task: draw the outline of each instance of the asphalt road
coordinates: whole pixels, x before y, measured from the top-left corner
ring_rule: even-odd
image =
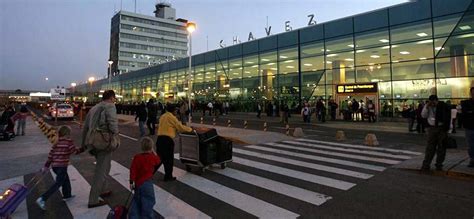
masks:
[[[384,167],[384,171],[361,170],[352,166],[335,164],[331,166],[346,171],[358,171],[372,175],[367,179],[361,179],[303,166],[298,166],[298,162],[305,162],[311,165],[327,165],[326,161],[317,161],[293,155],[273,152],[266,153],[254,148],[248,148],[244,145],[234,145],[234,154],[237,158],[228,166],[233,169],[284,184],[284,188],[298,188],[310,193],[321,193],[332,197],[319,206],[301,200],[296,193],[292,196],[272,191],[270,188],[255,186],[256,178],[252,181],[225,176],[217,170],[207,171],[197,179],[197,184],[212,181],[204,186],[210,186],[212,191],[224,191],[224,193],[209,193],[204,189],[194,184],[194,177],[183,177],[178,182],[166,183],[162,181],[163,173],[156,173],[153,179],[155,185],[208,216],[218,218],[255,218],[261,208],[273,209],[281,217],[291,217],[296,215],[302,218],[474,218],[474,180],[421,174],[413,171],[405,171],[393,168],[390,165],[369,161],[363,163]],[[127,168],[130,166],[132,156],[140,152],[138,142],[132,139],[139,137],[138,127],[132,124],[120,125],[121,133],[132,138],[121,137],[122,145],[113,155],[113,160]],[[381,132],[376,132],[378,137],[384,147],[423,152],[425,139],[421,135]],[[28,198],[28,213],[31,218],[72,218],[72,213],[56,193],[48,205],[51,209],[44,213],[35,206],[33,198]],[[92,182],[94,159],[85,153],[72,158],[72,164],[88,182]],[[304,128],[308,139],[333,141],[336,129],[308,126]],[[355,186],[345,190],[323,185],[303,179],[309,174],[340,180]],[[129,192],[114,179],[109,179],[114,194],[106,199],[112,206],[123,203]],[[76,121],[62,121],[58,124],[70,125],[73,129],[73,140],[78,146],[80,142],[80,128]],[[359,143],[365,136],[364,131],[345,130],[350,142]],[[37,197],[53,180],[49,175],[40,185],[31,197]],[[285,143],[286,147],[292,147],[287,152],[300,152],[312,148],[295,144]],[[284,132],[283,126],[277,122],[268,122],[269,131]],[[261,122],[248,119],[248,129],[261,129]],[[268,165],[259,169],[251,165],[243,164],[241,159]],[[233,127],[243,127],[243,120],[233,119]],[[222,117],[215,122],[219,125],[227,125],[227,119]],[[300,171],[298,175],[292,177],[283,174],[285,172]],[[175,160],[175,166],[181,169],[185,169],[179,160]],[[277,146],[264,145],[269,149],[284,150]],[[208,117],[203,121],[208,124],[212,122],[212,118]],[[258,206],[247,206],[244,202],[254,203]],[[307,155],[319,155],[315,152],[308,152]],[[345,161],[353,162],[357,159],[349,158]],[[163,217],[162,212],[157,212],[157,217]],[[329,154],[328,158],[341,158]],[[282,160],[288,160],[292,163],[281,163]],[[260,153],[261,157],[252,155],[252,153]],[[271,172],[271,168],[276,168],[277,172]],[[25,181],[32,176],[27,174]],[[347,152],[351,156],[357,153]],[[233,190],[224,190],[223,186]],[[271,156],[278,158],[273,161]],[[240,194],[233,194],[236,190]],[[233,203],[229,198],[238,203]],[[393,159],[399,161],[404,159]]]

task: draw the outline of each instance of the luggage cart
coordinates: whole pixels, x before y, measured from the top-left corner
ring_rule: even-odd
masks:
[[[232,161],[231,152],[232,148],[230,145],[230,157],[228,156],[224,159],[220,159],[219,155],[216,148],[216,156],[214,160],[210,161],[209,160],[209,154],[203,154],[202,146],[209,150],[210,145],[212,140],[216,147],[220,147],[222,146],[217,144],[222,140],[213,138],[206,141],[200,141],[199,134],[195,131],[191,133],[183,133],[179,134],[179,152],[180,160],[186,167],[186,171],[191,171],[193,166],[200,168],[198,174],[202,174],[208,168],[214,164],[219,164],[221,169],[225,169],[228,163]],[[208,160],[209,161],[203,161],[203,156]],[[221,138],[220,136],[216,136],[216,138]],[[226,153],[229,154],[229,151]]]

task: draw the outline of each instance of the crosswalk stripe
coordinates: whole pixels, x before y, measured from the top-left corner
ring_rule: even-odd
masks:
[[[255,198],[250,196],[207,179],[187,172],[176,167],[173,167],[173,175],[177,177],[177,180],[213,197],[236,207],[260,218],[295,218],[299,216],[298,214],[292,212]],[[163,167],[159,169],[160,172],[164,173]]]
[[[173,218],[198,218],[200,219],[211,218],[211,217],[202,212],[183,201],[159,187],[154,184],[154,188],[156,203],[154,206],[154,210],[158,212],[161,215],[166,218],[170,217]],[[110,174],[112,178],[113,178],[123,186],[129,190],[129,182],[130,176],[129,169],[114,161],[112,161]]]
[[[363,179],[368,179],[372,177],[373,175],[344,169],[322,165],[307,162],[290,159],[285,158],[261,153],[243,150],[235,148],[232,151],[242,154],[261,158],[288,164],[304,167],[313,169],[327,172],[334,173],[347,176]]]
[[[15,177],[7,179],[0,181],[0,189],[1,194],[8,189],[11,185],[16,183],[24,185],[24,177],[22,176],[17,176],[19,177]],[[28,218],[28,212],[27,207],[26,200],[20,204],[12,215],[11,214],[12,218],[19,218],[23,219],[24,218]]]
[[[293,144],[302,145],[316,148],[333,150],[338,151],[349,152],[361,154],[371,155],[400,159],[411,159],[411,157],[403,155],[395,155],[384,153],[371,151],[367,151],[352,149],[334,147],[307,143],[296,141],[284,141],[284,143],[288,143]]]
[[[371,161],[381,163],[390,164],[392,165],[400,163],[400,161],[387,159],[383,158],[377,158],[358,155],[341,153],[337,152],[328,151],[316,149],[312,149],[293,146],[289,146],[285,144],[277,143],[265,143],[265,145],[275,146],[280,147],[290,148],[299,150],[304,151],[316,153],[329,155],[348,158],[356,159],[360,160]]]
[[[231,178],[250,184],[281,194],[297,199],[319,206],[331,198],[330,196],[329,196],[293,186],[275,181],[251,174],[234,169],[228,167],[224,169],[220,169],[214,168],[209,170],[225,176]],[[179,160],[179,154],[175,154],[175,158]]]
[[[233,162],[236,163],[254,168],[259,169],[270,172],[291,177],[309,182],[326,186],[342,190],[347,190],[351,188],[356,185],[356,184],[326,177],[310,174],[304,172],[298,171],[276,166],[271,165],[259,162],[249,160],[234,156],[233,158]]]
[[[371,170],[380,172],[385,170],[386,168],[385,167],[367,164],[343,160],[330,158],[326,157],[311,155],[300,153],[292,152],[284,150],[280,150],[272,148],[258,146],[254,145],[249,145],[251,146],[245,146],[245,148],[249,148],[270,152],[286,155],[304,158],[313,160],[317,161],[321,161],[331,163],[349,166],[354,167]],[[294,149],[295,149],[295,147],[289,146],[285,146],[285,148]]]
[[[88,183],[74,166],[70,165],[68,168],[68,174],[71,182],[72,194],[76,196],[66,202],[66,203],[70,211],[74,218],[82,218],[86,219],[93,218],[106,218],[110,210],[110,207],[106,205],[104,206],[88,209],[87,205],[89,198],[90,185]],[[55,176],[54,172],[51,169],[51,173]]]
[[[377,151],[384,151],[396,153],[401,153],[413,155],[422,155],[422,153],[412,151],[404,150],[393,149],[385,148],[371,147],[359,145],[355,145],[342,143],[338,143],[332,142],[322,141],[310,139],[305,139],[302,138],[298,139],[294,139],[298,141],[303,141],[307,142],[324,144],[336,146],[347,147],[352,148],[365,149]]]

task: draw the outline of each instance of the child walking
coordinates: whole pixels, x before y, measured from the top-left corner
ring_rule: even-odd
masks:
[[[155,198],[152,180],[153,175],[157,171],[161,164],[161,159],[153,150],[154,141],[148,137],[143,137],[140,141],[142,153],[135,155],[132,162],[130,170],[130,183],[131,187],[135,192],[132,202],[129,218],[131,219],[138,218],[154,218],[153,207],[155,204]]]
[[[70,138],[71,128],[67,126],[60,126],[58,132],[58,139],[56,143],[52,147],[49,153],[48,159],[42,169],[43,173],[47,171],[51,166],[53,171],[56,175],[55,183],[43,194],[35,201],[41,209],[45,211],[45,203],[47,199],[59,189],[59,187],[63,187],[62,188],[63,201],[74,197],[71,193],[71,186],[69,178],[67,171],[67,167],[69,163],[69,158],[71,154],[77,154],[83,152],[74,146],[73,142]]]

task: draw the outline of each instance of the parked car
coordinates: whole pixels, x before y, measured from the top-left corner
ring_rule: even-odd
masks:
[[[61,104],[54,104],[49,108],[49,112],[52,118],[55,118],[57,112],[57,117],[60,118],[73,118],[74,116],[74,111],[73,107],[69,104],[63,103],[59,103]],[[57,105],[57,109],[56,111],[56,107]]]

